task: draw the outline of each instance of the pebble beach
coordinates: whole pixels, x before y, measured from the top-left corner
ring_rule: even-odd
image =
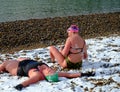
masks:
[[[72,24],[75,24],[79,26],[80,30],[80,34],[84,39],[95,38],[95,37],[108,36],[112,34],[115,34],[120,35],[120,12],[116,12],[112,13],[106,13],[98,14],[82,15],[76,16],[58,17],[50,18],[38,19],[20,20],[13,21],[9,22],[1,22],[0,25],[0,52],[3,53],[8,53],[6,52],[13,53],[14,51],[18,51],[24,49],[32,49],[42,47],[46,47],[52,45],[63,44],[65,40],[67,37],[67,33],[66,31],[68,27]]]

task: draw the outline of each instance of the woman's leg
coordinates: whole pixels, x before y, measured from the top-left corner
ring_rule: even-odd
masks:
[[[79,73],[68,73],[62,72],[58,72],[58,76],[61,77],[72,78],[76,78],[81,76],[81,74]]]
[[[64,56],[60,53],[58,49],[57,49],[53,46],[51,46],[49,50],[50,50],[51,61],[52,60],[57,59],[59,65],[63,67],[63,68],[67,66]]]

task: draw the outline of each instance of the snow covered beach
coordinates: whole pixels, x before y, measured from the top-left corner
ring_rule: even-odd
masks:
[[[79,70],[62,70],[57,64],[57,63],[54,64],[50,62],[49,51],[49,47],[45,48],[41,48],[29,50],[22,50],[13,54],[0,54],[0,59],[4,60],[7,59],[15,59],[19,57],[30,57],[31,59],[35,59],[39,61],[42,61],[48,64],[49,66],[54,67],[59,71],[74,72],[85,72],[90,71],[94,69],[96,71],[96,75],[93,77],[87,77],[68,79],[63,77],[59,78],[60,81],[56,83],[50,83],[44,80],[45,81],[39,81],[38,83],[31,85],[28,87],[22,90],[22,92],[120,92],[120,36],[114,35],[113,35],[109,37],[102,37],[91,39],[86,39],[86,40],[88,47],[88,54],[89,54],[87,62],[85,59],[83,62],[82,68]],[[12,87],[16,85],[18,84],[27,78],[28,77],[24,77],[12,76],[10,74],[6,73],[2,74],[0,74],[0,92],[19,92]],[[55,46],[58,47],[60,46]]]

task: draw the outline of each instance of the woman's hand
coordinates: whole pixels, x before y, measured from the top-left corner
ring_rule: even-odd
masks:
[[[64,48],[64,45],[62,46],[60,46],[60,51],[61,53]]]

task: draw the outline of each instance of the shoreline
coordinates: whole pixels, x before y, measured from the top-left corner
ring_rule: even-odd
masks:
[[[120,20],[120,12],[117,12],[113,13],[98,14],[84,15],[74,16],[60,17],[50,18],[38,19],[20,20],[9,22],[4,22],[0,23],[0,49],[1,53],[11,53],[24,49],[31,49],[43,47],[48,47],[46,46],[60,44],[64,42],[67,36],[66,30],[71,24],[75,24],[79,26],[81,36],[85,39],[99,37],[104,36],[108,36],[114,34],[120,35],[120,28],[119,24]]]

